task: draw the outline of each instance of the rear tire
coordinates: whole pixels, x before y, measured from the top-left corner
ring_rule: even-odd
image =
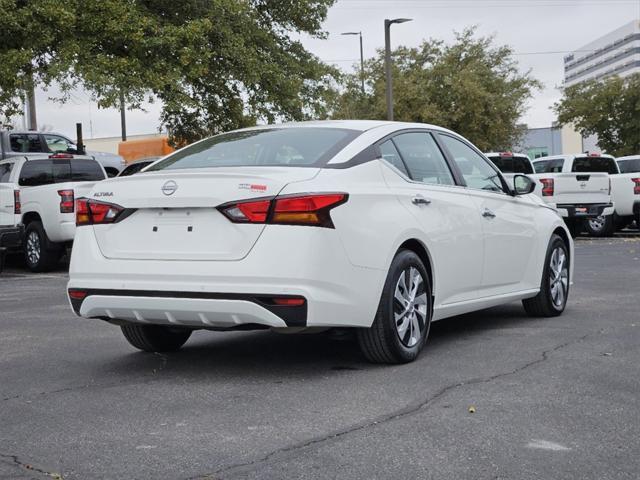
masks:
[[[539,293],[535,297],[521,301],[528,316],[541,317],[553,317],[561,315],[565,309],[568,297],[570,280],[569,276],[570,266],[570,259],[567,248],[562,238],[555,234],[551,238],[548,246]]]
[[[24,248],[25,262],[30,271],[35,272],[45,272],[54,269],[58,264],[62,255],[63,250],[60,248],[46,248],[51,244],[40,221],[33,221],[26,226],[25,233],[25,243]]]
[[[613,235],[615,230],[615,224],[614,215],[601,216],[596,217],[584,220],[584,229],[590,237],[608,237]]]
[[[426,269],[420,258],[413,251],[402,250],[394,258],[387,276],[375,318],[371,327],[367,329],[357,329],[358,342],[362,352],[369,362],[393,364],[410,362],[416,359],[426,341],[429,332],[432,309],[431,287]]]
[[[175,351],[181,348],[191,335],[192,331],[190,330],[158,325],[143,325],[131,324],[121,326],[122,333],[131,345],[140,350],[147,352],[166,352]]]

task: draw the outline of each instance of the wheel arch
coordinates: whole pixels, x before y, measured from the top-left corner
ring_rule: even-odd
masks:
[[[415,238],[410,238],[401,243],[395,254],[402,250],[410,250],[420,257],[427,271],[431,288],[433,298],[435,298],[435,281],[433,273],[433,264],[430,253],[426,246],[419,240]]]
[[[564,228],[563,228],[559,226],[555,228],[555,230],[551,233],[558,235],[563,241],[566,247],[567,251],[569,255],[569,260],[572,261],[571,255],[572,253],[570,236],[569,235]]]
[[[42,219],[39,213],[35,211],[30,211],[22,215],[22,222],[25,227],[30,223],[34,221],[38,221],[42,222]]]

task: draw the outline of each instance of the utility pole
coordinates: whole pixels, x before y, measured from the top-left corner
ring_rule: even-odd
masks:
[[[125,104],[125,100],[124,91],[120,89],[120,106],[121,128],[121,135],[122,141],[126,141],[127,139],[126,127]]]
[[[393,121],[394,117],[393,112],[393,91],[392,78],[391,57],[390,34],[390,28],[392,24],[398,23],[403,23],[413,20],[406,18],[399,18],[395,19],[384,19],[385,35],[385,62],[386,84],[386,96],[387,116],[388,120]]]
[[[27,104],[28,122],[28,129],[32,131],[37,131],[37,118],[36,111],[35,94],[35,90],[32,73],[29,73],[27,79],[26,100]]]

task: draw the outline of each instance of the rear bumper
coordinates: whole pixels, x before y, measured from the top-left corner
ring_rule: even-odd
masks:
[[[81,316],[109,320],[117,319],[126,322],[188,326],[199,328],[205,327],[228,328],[252,324],[271,327],[307,327],[307,303],[298,297],[288,297],[304,302],[300,305],[286,306],[275,304],[271,296],[265,295],[222,294],[198,292],[187,292],[181,291],[171,292],[120,290],[98,290],[86,290],[86,296],[82,299],[70,297],[70,302],[75,313]]]
[[[614,203],[609,203],[607,204],[557,204],[556,208],[563,218],[594,218],[602,215],[607,216],[614,213]],[[582,209],[586,209],[586,211],[582,211]]]
[[[0,227],[0,246],[9,249],[16,249],[21,247],[23,242],[24,232],[24,228],[23,224],[18,226],[4,227]]]
[[[195,328],[227,328],[248,324],[279,328],[296,327],[370,326],[373,321],[387,271],[355,266],[349,261],[336,230],[305,227],[268,226],[249,254],[240,261],[122,260],[105,258],[97,245],[92,227],[80,227],[76,231],[69,272],[68,288],[88,291],[82,302],[72,301],[73,310],[82,317],[139,323],[182,325]],[[300,297],[305,300],[303,308],[269,304],[274,297]]]

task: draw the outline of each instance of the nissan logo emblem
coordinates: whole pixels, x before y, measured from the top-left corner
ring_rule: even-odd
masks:
[[[176,182],[172,180],[170,180],[163,184],[161,188],[162,193],[168,196],[173,194],[178,188],[178,186]]]

